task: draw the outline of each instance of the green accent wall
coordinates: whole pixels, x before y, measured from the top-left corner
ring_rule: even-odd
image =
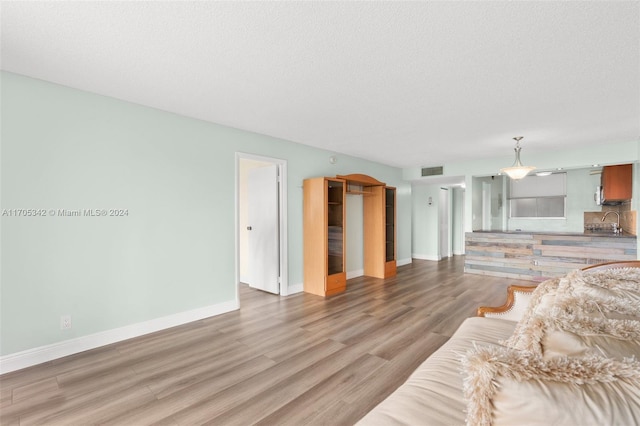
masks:
[[[439,230],[438,225],[439,217],[440,185],[413,185],[412,224],[412,253],[415,258],[423,259],[436,260],[439,258]],[[431,204],[429,204],[429,198],[431,198]]]
[[[402,180],[402,170],[365,160],[338,154],[335,166],[329,163],[330,152],[296,143],[194,119],[2,71],[1,78],[1,209],[85,210],[127,209],[128,217],[1,217],[1,223],[0,354],[4,355],[234,300],[236,287],[235,244],[235,152],[242,152],[288,160],[288,220],[289,286],[302,284],[302,180],[309,177],[363,172],[398,188],[398,259],[411,258],[411,187]],[[61,332],[59,323],[61,314],[71,314],[74,328]]]

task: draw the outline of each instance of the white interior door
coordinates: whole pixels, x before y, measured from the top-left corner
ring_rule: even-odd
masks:
[[[247,191],[248,221],[249,270],[248,277],[250,286],[257,289],[277,294],[279,293],[279,218],[278,169],[276,164],[263,167],[250,169],[248,173]]]
[[[449,224],[450,226],[449,217],[449,191],[441,187],[439,197],[439,234],[440,258],[450,257],[450,241]]]

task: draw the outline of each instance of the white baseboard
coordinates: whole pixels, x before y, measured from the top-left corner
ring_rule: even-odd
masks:
[[[453,254],[455,256],[461,255],[465,255],[465,252],[463,251],[454,251]]]
[[[428,255],[417,254],[413,253],[412,256],[415,259],[424,260],[435,261],[439,261],[442,259],[438,256]]]
[[[364,271],[363,269],[359,269],[361,270],[349,271],[346,274],[346,280],[362,276],[364,275]]]
[[[409,264],[413,263],[412,262],[412,258],[405,258],[407,259],[403,259],[397,260],[396,265],[397,266],[401,266]]]
[[[303,284],[304,283],[301,283],[297,284],[288,286],[287,292],[287,296],[302,292],[304,291]]]
[[[171,315],[106,331],[79,337],[60,342],[7,355],[0,357],[0,375],[84,351],[169,328],[239,309],[238,302],[234,300]]]

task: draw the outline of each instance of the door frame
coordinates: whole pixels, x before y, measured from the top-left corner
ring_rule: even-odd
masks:
[[[288,296],[288,272],[287,229],[287,207],[288,203],[287,186],[287,162],[286,160],[252,154],[241,152],[235,152],[235,255],[236,303],[240,306],[239,294],[240,276],[240,183],[240,161],[244,159],[266,162],[277,165],[278,174],[279,178],[278,182],[279,192],[278,218],[279,224],[279,263],[280,275],[279,292],[281,296]]]

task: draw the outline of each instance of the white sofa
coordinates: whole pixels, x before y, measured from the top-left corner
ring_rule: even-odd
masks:
[[[640,261],[601,264],[573,272],[564,277],[546,281],[537,287],[510,286],[507,304],[499,308],[479,308],[479,316],[467,319],[447,342],[418,367],[405,383],[360,420],[359,425],[524,425],[633,425],[640,424],[640,271]]]

